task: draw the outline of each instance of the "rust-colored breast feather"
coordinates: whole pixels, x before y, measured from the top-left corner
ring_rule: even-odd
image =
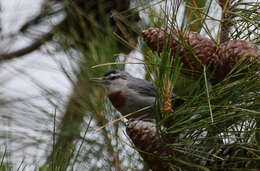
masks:
[[[125,104],[125,99],[123,95],[122,91],[116,91],[118,92],[110,93],[108,96],[108,97],[115,108],[118,109],[124,106]]]

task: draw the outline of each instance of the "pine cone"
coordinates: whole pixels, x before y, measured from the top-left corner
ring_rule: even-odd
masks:
[[[165,41],[170,43],[171,52],[173,56],[178,55],[183,63],[183,69],[193,70],[197,71],[197,70],[201,69],[201,63],[207,66],[212,63],[212,65],[216,65],[219,57],[215,54],[216,50],[216,45],[210,39],[206,38],[195,32],[191,32],[183,33],[177,30],[173,30],[170,36],[169,30],[168,32],[160,28],[150,28],[143,31],[143,36],[144,40],[151,49],[158,52],[162,52]]]
[[[213,41],[203,36],[202,36],[198,33],[194,32],[190,32],[189,34],[188,32],[188,43],[190,47],[191,47],[193,51],[193,56],[191,56],[192,54],[188,52],[185,49],[184,53],[185,57],[183,61],[185,61],[184,64],[189,65],[189,64],[192,60],[192,57],[195,55],[202,63],[203,64],[207,66],[211,64],[214,66],[215,66],[218,61],[218,56],[215,54],[216,50],[216,46]]]
[[[152,27],[148,29],[143,31],[142,33],[144,40],[151,49],[155,51],[161,52],[163,49],[163,45],[164,41],[167,42],[168,42],[169,37],[168,33],[164,30],[160,28],[154,28]]]
[[[217,54],[219,58],[219,63],[216,69],[215,78],[215,82],[217,82],[223,79],[228,74],[241,58],[244,58],[245,62],[247,63],[257,58],[260,59],[260,53],[256,46],[247,41],[243,40],[231,40],[221,44],[217,50]]]
[[[167,170],[169,166],[168,166],[166,162],[160,159],[160,157],[166,157],[168,154],[168,149],[167,151],[166,146],[156,135],[156,125],[155,120],[150,119],[144,120],[134,119],[130,119],[132,120],[129,120],[126,127],[126,131],[128,135],[129,136],[144,160],[153,171],[162,170]]]
[[[175,168],[180,168],[186,170],[194,170],[193,164],[199,166],[214,170],[226,170],[243,168],[248,169],[256,169],[260,167],[260,164],[258,160],[259,156],[259,152],[256,151],[257,147],[252,145],[246,145],[234,144],[224,145],[221,147],[217,147],[212,148],[209,146],[204,146],[204,151],[199,144],[197,149],[195,144],[191,145],[184,145],[181,151],[177,151],[173,149],[169,149],[166,142],[159,139],[156,135],[156,124],[154,120],[143,120],[133,119],[128,121],[126,128],[126,132],[131,139],[144,160],[153,171],[158,171],[165,170],[163,171],[171,170],[172,166]],[[178,150],[182,146],[178,146]]]

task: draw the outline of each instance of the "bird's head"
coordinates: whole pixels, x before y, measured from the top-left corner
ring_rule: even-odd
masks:
[[[103,75],[102,77],[92,78],[90,80],[103,85],[107,88],[109,92],[107,93],[111,93],[122,90],[126,85],[128,81],[131,76],[129,73],[117,70],[110,70],[110,71]]]

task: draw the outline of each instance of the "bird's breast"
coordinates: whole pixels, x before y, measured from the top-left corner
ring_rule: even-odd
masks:
[[[122,92],[123,91],[118,91],[116,92],[115,92],[108,94],[108,97],[114,107],[118,110],[123,107],[124,107],[124,106],[126,102],[126,100]]]

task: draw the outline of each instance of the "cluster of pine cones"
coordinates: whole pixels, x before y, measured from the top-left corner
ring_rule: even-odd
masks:
[[[179,57],[183,65],[182,72],[185,75],[191,75],[202,70],[205,65],[212,74],[210,81],[214,84],[224,79],[233,68],[240,62],[247,64],[256,59],[260,59],[260,53],[256,46],[245,40],[232,40],[222,43],[217,46],[212,40],[194,32],[183,33],[177,30],[166,31],[160,28],[150,28],[142,32],[144,40],[153,51],[162,52],[165,48],[169,48],[172,59]],[[210,168],[218,170],[228,170],[229,167],[240,168],[259,168],[260,164],[255,160],[256,154],[249,151],[250,147],[240,147],[225,145],[204,151],[199,154],[200,148],[195,155],[202,156],[207,155],[204,160],[189,156],[185,156],[187,153],[173,150],[167,147],[167,140],[162,140],[162,137],[158,137],[156,124],[155,120],[136,120],[129,120],[126,126],[126,132],[133,142],[143,158],[150,168],[155,171],[166,170],[170,170],[175,167],[184,169],[189,170],[192,168],[178,161],[178,159],[190,162],[200,167]],[[215,158],[213,156],[219,156],[224,159]],[[248,158],[248,160],[240,160],[243,158]],[[245,68],[242,72],[246,72]],[[170,162],[174,165],[169,165]]]
[[[260,60],[260,53],[256,46],[245,40],[232,40],[222,43],[218,46],[210,39],[199,34],[195,32],[188,32],[184,33],[178,30],[165,30],[161,28],[150,28],[143,31],[143,36],[144,40],[151,49],[158,52],[162,52],[166,45],[166,44],[170,46],[171,55],[174,57],[179,56],[181,61],[183,64],[183,73],[186,75],[191,75],[201,70],[203,65],[207,67],[212,74],[211,79],[212,83],[216,83],[224,79],[225,77],[232,69],[236,64],[243,61],[247,63],[250,61],[254,60],[258,57]]]

